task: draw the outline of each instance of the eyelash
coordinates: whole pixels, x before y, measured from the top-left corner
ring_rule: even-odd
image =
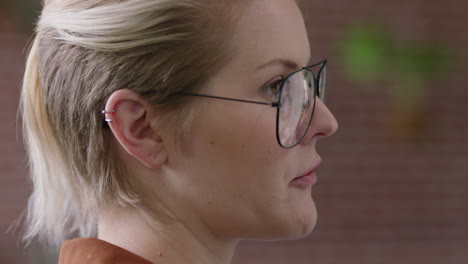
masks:
[[[264,93],[271,97],[275,99],[278,99],[280,88],[284,80],[282,76],[279,76],[264,86],[262,90],[263,90]],[[271,90],[274,86],[274,89],[277,89],[277,91],[273,93],[272,94]]]

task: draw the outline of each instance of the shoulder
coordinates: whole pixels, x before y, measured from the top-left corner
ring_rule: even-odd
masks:
[[[137,255],[122,248],[99,239],[93,238],[79,238],[64,242],[60,251],[59,264],[80,264],[84,263],[103,264],[154,264]]]

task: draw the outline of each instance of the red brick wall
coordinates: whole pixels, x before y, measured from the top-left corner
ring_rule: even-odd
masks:
[[[417,0],[396,1],[372,0],[305,0],[303,4],[311,41],[313,58],[317,60],[326,57],[330,59],[328,104],[340,123],[339,132],[331,138],[318,144],[318,150],[324,160],[319,173],[319,183],[313,190],[319,213],[318,225],[311,236],[301,241],[281,242],[244,242],[235,258],[235,263],[252,264],[301,263],[468,263],[468,150],[468,23],[468,0],[427,1]],[[380,83],[373,89],[361,89],[359,85],[345,77],[339,50],[342,37],[349,25],[361,19],[370,17],[383,21],[401,38],[429,43],[442,41],[452,48],[456,65],[442,77],[428,85],[428,106],[424,113],[428,121],[426,130],[419,134],[417,141],[404,142],[396,139],[387,124],[392,115],[392,103],[385,82]],[[18,253],[15,236],[3,233],[25,206],[29,188],[26,182],[25,160],[16,119],[16,112],[26,44],[29,33],[9,16],[0,15],[0,147],[0,263],[26,263],[25,253]]]

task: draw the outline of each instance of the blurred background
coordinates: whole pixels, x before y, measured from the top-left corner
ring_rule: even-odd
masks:
[[[319,172],[319,184],[312,190],[319,214],[318,224],[312,235],[303,240],[286,242],[243,242],[234,260],[235,264],[373,263],[412,263],[468,263],[468,0],[446,0],[442,2],[433,0],[303,0],[302,5],[312,47],[312,61],[329,58],[329,67],[327,104],[340,123],[340,129],[333,137],[320,143],[318,149],[324,161]],[[40,5],[39,0],[1,0],[0,5],[0,234],[0,263],[56,263],[56,254],[32,244],[27,250],[19,243],[18,232],[6,232],[26,207],[30,186],[28,182],[25,155],[21,140],[21,127],[17,114],[21,79],[24,68],[25,52]]]

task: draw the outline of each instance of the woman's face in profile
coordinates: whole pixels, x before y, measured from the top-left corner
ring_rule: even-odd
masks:
[[[301,184],[292,180],[316,169],[320,162],[315,146],[318,139],[332,134],[337,128],[336,120],[318,98],[310,129],[300,144],[291,149],[281,149],[276,138],[276,108],[269,106],[203,98],[197,98],[197,108],[191,132],[187,141],[189,152],[183,155],[179,153],[169,153],[168,167],[174,175],[168,177],[172,190],[177,193],[178,205],[184,205],[178,213],[194,219],[200,218],[212,234],[220,239],[241,238],[263,239],[300,238],[310,233],[316,222],[316,210],[311,194],[312,184]],[[230,60],[203,88],[200,93],[211,95],[267,102],[275,101],[271,90],[265,89],[266,85],[274,82],[295,70],[281,61],[291,61],[302,67],[309,65],[310,47],[303,19],[295,0],[256,0],[249,3],[239,18],[231,44],[234,50]]]

